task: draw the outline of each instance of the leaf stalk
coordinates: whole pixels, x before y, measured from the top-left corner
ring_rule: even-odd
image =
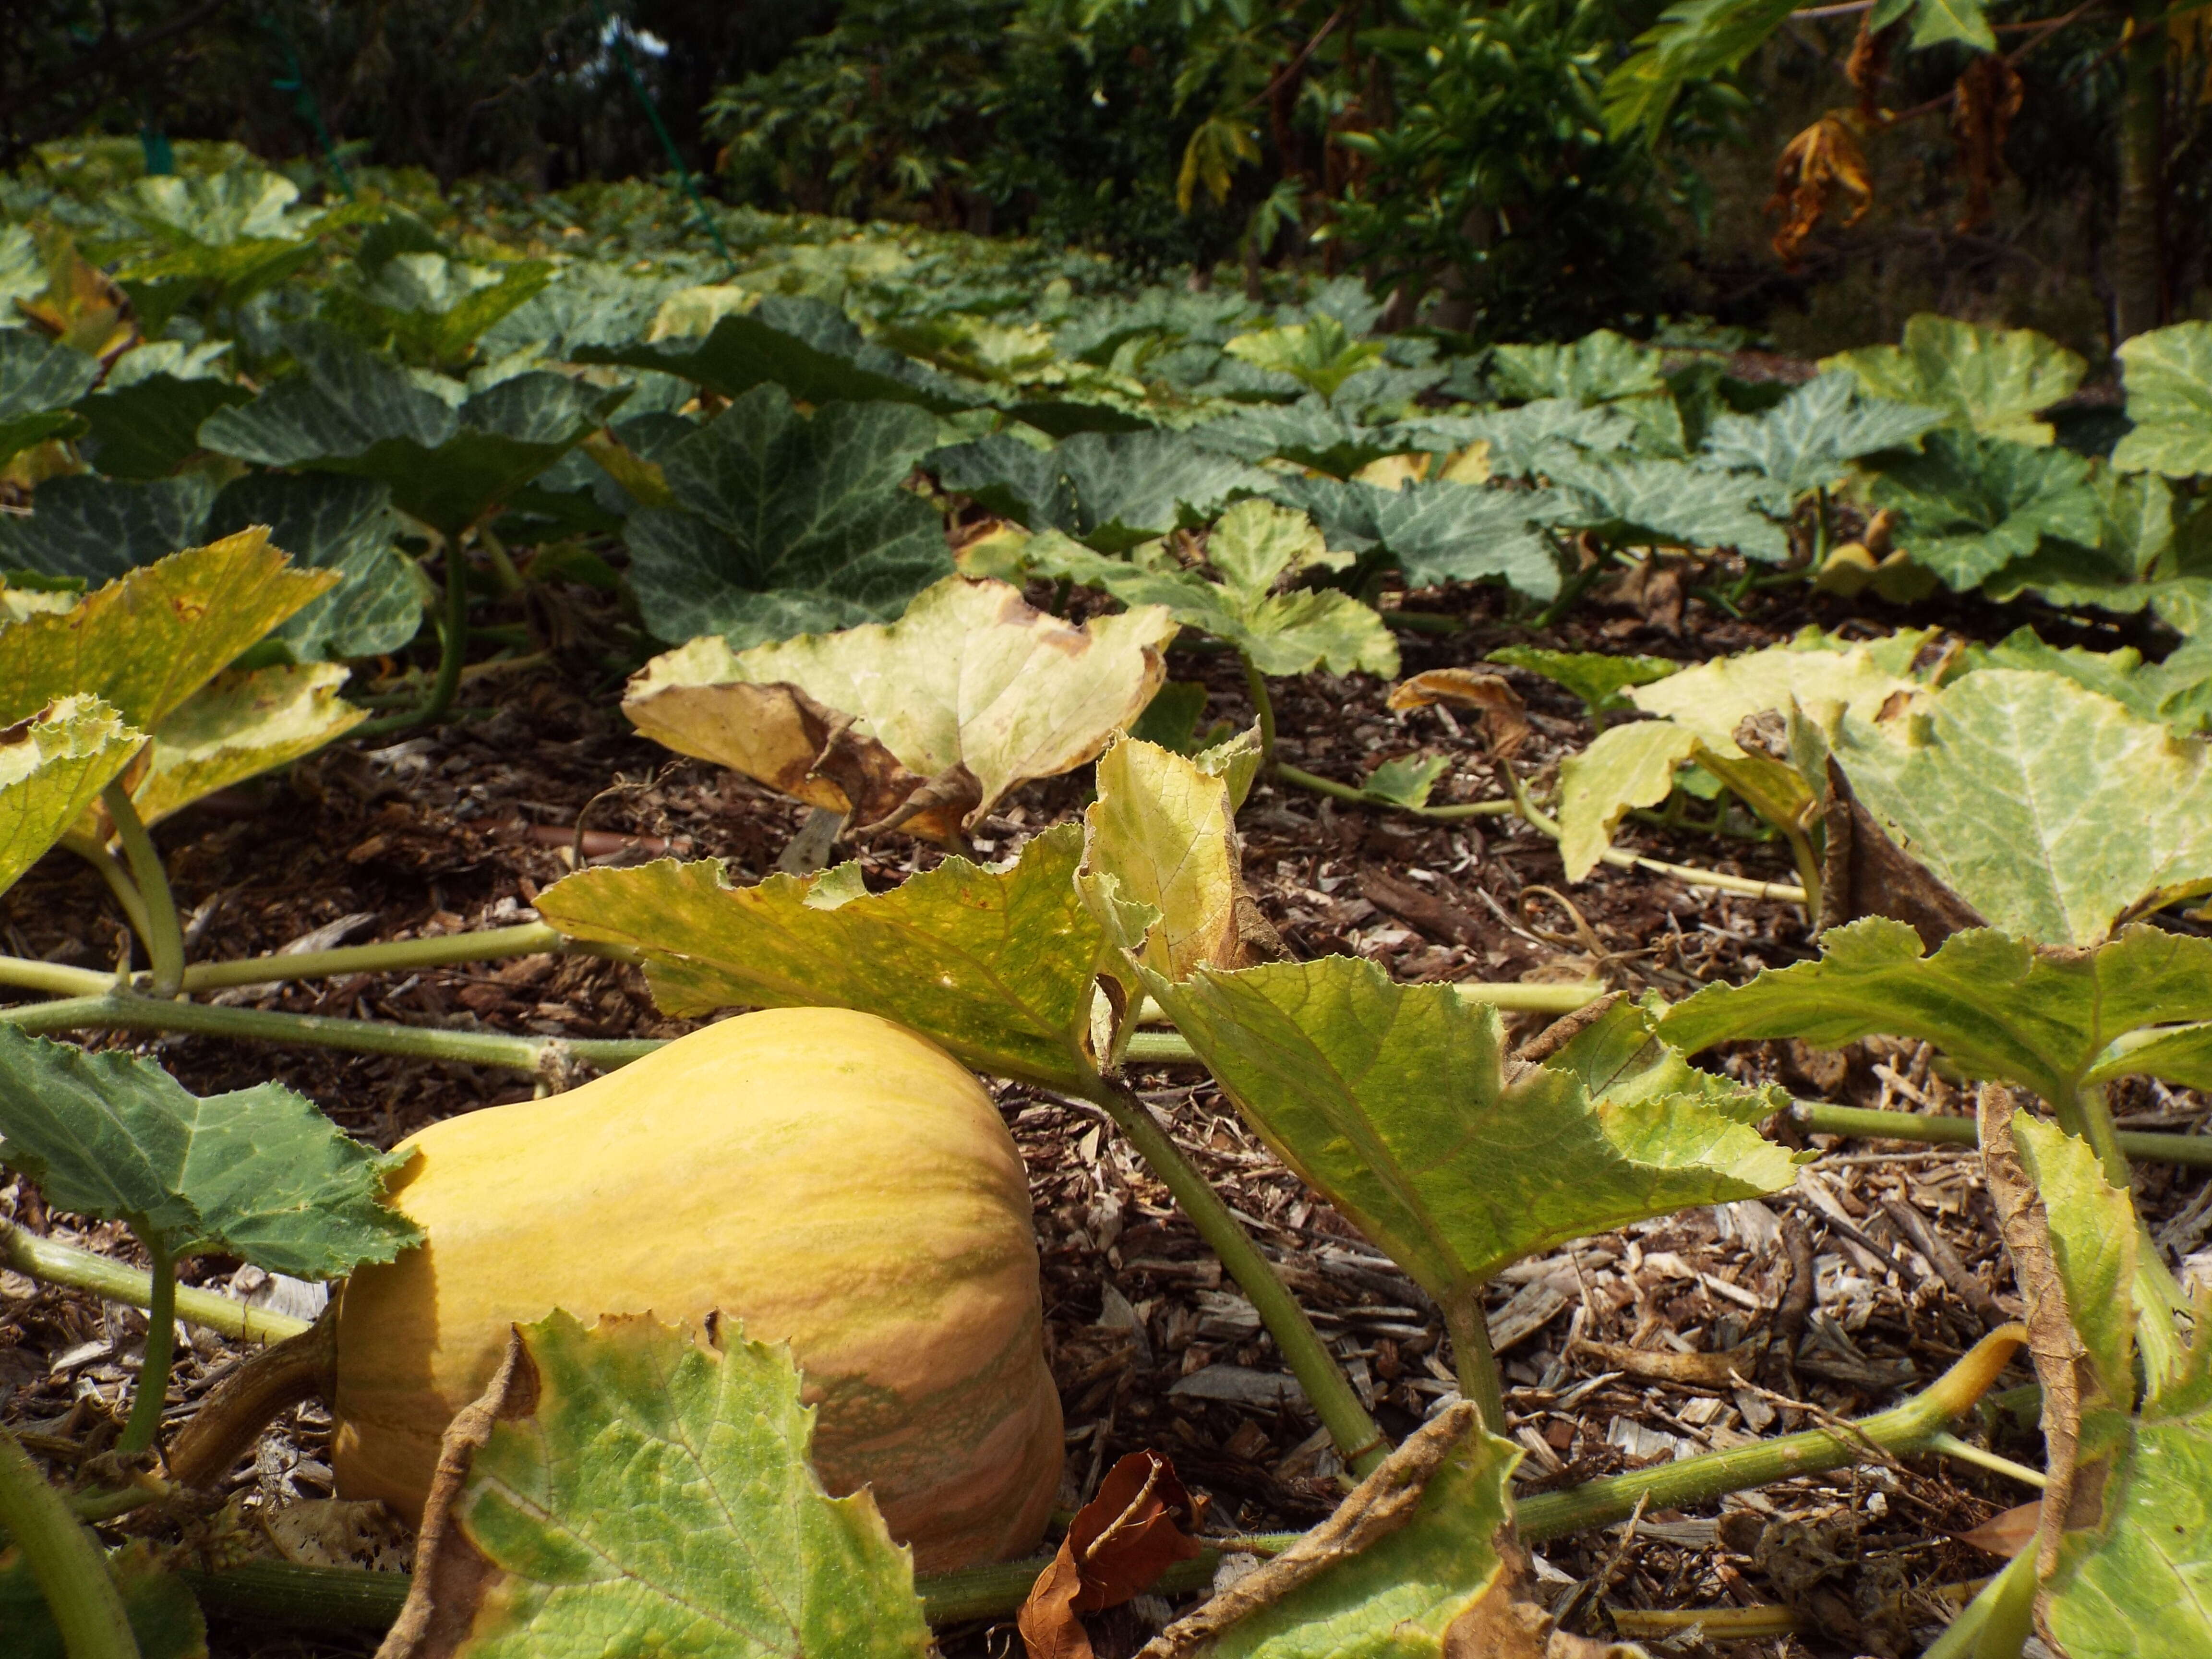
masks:
[[[88,1291],[106,1299],[142,1308],[149,1308],[154,1292],[149,1274],[112,1258],[35,1236],[15,1224],[0,1218],[0,1265],[42,1281]],[[173,1317],[216,1331],[234,1340],[276,1342],[310,1328],[306,1322],[262,1310],[211,1291],[176,1285],[173,1289]]]
[[[131,1412],[115,1447],[125,1455],[143,1454],[154,1447],[163,1414],[174,1348],[177,1291],[174,1259],[156,1231],[134,1220],[131,1230],[150,1258],[149,1293],[147,1307],[148,1327],[141,1371]]]
[[[152,994],[162,998],[174,997],[182,983],[185,952],[182,929],[170,885],[156,848],[128,793],[118,781],[102,790],[102,802],[113,823],[129,865],[133,884],[143,902],[145,925],[142,933],[149,953],[152,975]]]
[[[10,1432],[0,1428],[0,1524],[19,1548],[45,1599],[69,1659],[140,1659],[140,1651],[112,1574],[96,1540],[70,1512],[63,1497],[46,1480]]]
[[[1462,1397],[1475,1404],[1486,1430],[1493,1435],[1504,1436],[1509,1429],[1504,1401],[1502,1380],[1489,1335],[1482,1303],[1482,1288],[1478,1284],[1439,1303],[1452,1345],[1454,1366]]]

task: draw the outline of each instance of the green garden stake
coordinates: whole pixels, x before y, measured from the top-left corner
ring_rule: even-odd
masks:
[[[733,273],[736,263],[715,223],[692,174],[669,133],[653,99],[638,72],[629,50],[627,27],[616,25],[602,0],[592,0],[592,10],[628,82],[641,106],[653,131],[677,174],[682,191],[696,209],[702,227],[717,252]]]

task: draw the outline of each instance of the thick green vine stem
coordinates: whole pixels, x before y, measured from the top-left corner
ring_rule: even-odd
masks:
[[[1480,1285],[1475,1285],[1441,1304],[1446,1328],[1452,1342],[1454,1368],[1462,1397],[1475,1404],[1485,1428],[1493,1435],[1504,1436],[1508,1431],[1501,1377],[1487,1329]]]
[[[63,836],[58,844],[90,863],[109,888],[133,933],[143,940],[149,936],[149,926],[145,903],[128,873],[103,844],[94,837],[72,833]]]
[[[1346,1468],[1364,1477],[1388,1456],[1389,1444],[1291,1292],[1204,1176],[1193,1166],[1141,1101],[1126,1085],[1102,1078],[1083,1097],[1108,1113],[1153,1173],[1167,1187],[1194,1227],[1248,1297],[1333,1439]]]
[[[0,1429],[0,1523],[21,1553],[46,1602],[69,1659],[140,1659],[140,1653],[119,1595],[98,1542],[70,1510],[62,1495],[48,1484],[11,1434]]]
[[[1518,1535],[1533,1544],[1626,1518],[1642,1498],[1650,1507],[1711,1500],[1726,1493],[1883,1455],[1919,1451],[1978,1401],[2026,1338],[2023,1328],[2010,1325],[1986,1337],[1922,1395],[1886,1413],[1840,1425],[1689,1458],[1519,1500],[1516,1507]],[[210,1611],[284,1622],[305,1628],[383,1629],[398,1615],[410,1582],[404,1574],[256,1562],[216,1574],[187,1571],[182,1575]],[[1048,1561],[1034,1559],[980,1566],[916,1579],[928,1619],[938,1625],[1004,1615],[1021,1607]],[[1153,1588],[1170,1595],[1206,1587],[1227,1549],[1264,1555],[1279,1553],[1304,1534],[1286,1533],[1210,1540],[1198,1558],[1170,1566]]]
[[[1275,765],[1277,732],[1274,710],[1264,675],[1248,655],[1239,653],[1239,661],[1259,726],[1261,746],[1261,769],[1263,774],[1272,771]]]
[[[143,936],[150,960],[153,994],[162,999],[174,996],[182,985],[185,951],[181,926],[167,878],[158,853],[126,790],[118,782],[107,785],[100,797],[122,844],[135,886],[143,902],[145,924]]]
[[[437,720],[450,708],[459,688],[467,648],[467,563],[461,546],[456,542],[447,544],[445,593],[441,618],[441,656],[428,700],[415,710],[359,725],[349,734],[354,737],[380,737]]]
[[[362,973],[409,972],[437,966],[580,949],[549,924],[530,923],[505,927],[289,954],[277,953],[224,962],[198,964],[186,969],[182,988],[189,992]]]
[[[1788,1115],[1794,1122],[1812,1132],[1856,1137],[1887,1139],[1970,1147],[1978,1145],[1976,1121],[1966,1116],[1926,1115],[1908,1112],[1845,1107],[1815,1102],[1793,1102]],[[2113,1130],[2112,1139],[2117,1151],[2129,1159],[2212,1169],[2212,1136],[2153,1132]]]
[[[149,1308],[154,1293],[150,1274],[111,1258],[35,1236],[15,1224],[0,1218],[0,1265],[43,1281],[86,1291],[106,1299],[142,1308]],[[173,1317],[211,1329],[234,1340],[277,1342],[310,1328],[305,1321],[258,1309],[214,1292],[173,1285]]]
[[[115,1449],[129,1455],[153,1449],[164,1411],[174,1346],[176,1284],[174,1261],[153,1230],[134,1225],[133,1230],[150,1257],[149,1294],[147,1309],[148,1326],[142,1367],[131,1409]]]

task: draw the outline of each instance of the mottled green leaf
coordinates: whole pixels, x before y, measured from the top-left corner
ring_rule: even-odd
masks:
[[[131,1542],[108,1558],[137,1649],[138,1659],[208,1659],[205,1622],[192,1593],[179,1579],[157,1565],[154,1547],[142,1540]],[[17,1549],[0,1549],[0,1630],[9,1637],[9,1659],[71,1659],[36,1578]]]
[[[700,1659],[921,1659],[933,1650],[908,1550],[894,1544],[869,1492],[831,1499],[808,1462],[816,1412],[799,1404],[800,1379],[787,1346],[751,1343],[729,1324],[714,1348],[647,1316],[601,1319],[591,1328],[562,1311],[517,1328],[514,1358],[447,1444],[448,1457],[467,1456],[466,1473],[424,1536],[447,1571],[419,1571],[415,1594],[388,1652],[460,1659],[601,1659],[611,1654],[686,1655]]]
[[[1632,707],[1623,693],[1632,687],[1652,684],[1679,671],[1684,665],[1671,659],[1630,653],[1566,652],[1516,644],[1489,653],[1486,659],[1532,672],[1554,682],[1585,703],[1594,720]]]
[[[1878,722],[1856,708],[1829,724],[1831,748],[1863,803],[1886,823],[1903,846],[1995,926],[2048,944],[2095,945],[2120,917],[2146,906],[2212,889],[2212,761],[2203,748],[2057,674],[1987,668],[1966,675],[1899,718]]]
[[[1728,414],[1717,416],[1699,456],[1702,462],[1723,469],[1758,473],[1781,486],[1794,498],[1838,482],[1852,460],[1876,452],[1916,447],[1921,435],[1946,418],[1942,410],[1862,396],[1856,378],[1847,372],[1831,371],[1795,389],[1778,405],[1755,416]]]
[[[2016,1083],[2055,1103],[2071,1102],[2083,1085],[2128,1075],[2166,1075],[2194,1087],[2201,1051],[2179,1075],[2166,1072],[2155,1044],[2130,1044],[2125,1039],[2148,1028],[2212,1019],[2212,942],[2133,926],[2094,951],[2040,952],[2024,941],[1983,928],[1954,934],[1930,957],[1912,927],[1879,917],[1825,932],[1820,959],[1763,973],[1745,987],[1711,986],[1674,1008],[1662,1024],[1662,1035],[1689,1054],[1724,1041],[1799,1036],[1820,1047],[1837,1047],[1870,1035],[1885,1034],[1929,1041],[1972,1077]]]
[[[877,1014],[931,1036],[975,1070],[1061,1088],[1092,1076],[1087,1042],[1093,982],[1104,939],[1073,884],[1083,840],[1080,827],[1068,823],[1030,841],[1013,869],[993,872],[957,856],[882,895],[862,894],[856,865],[802,879],[780,875],[752,888],[729,888],[716,861],[579,872],[540,895],[540,915],[569,936],[629,945],[643,954],[656,1004],[671,1014],[699,1015],[732,1006],[842,1006]]]
[[[736,652],[711,634],[654,659],[631,684],[623,710],[642,732],[680,752],[717,761],[814,804],[851,813],[860,825],[898,825],[954,844],[1012,787],[1031,778],[1057,775],[1088,761],[1141,713],[1165,678],[1163,654],[1177,626],[1163,609],[1147,605],[1076,626],[1030,608],[1010,585],[952,577],[922,592],[899,620]]]
[[[720,634],[741,647],[895,616],[916,592],[953,570],[938,511],[901,485],[934,435],[934,425],[923,411],[898,403],[831,404],[804,417],[783,388],[764,385],[747,392],[710,424],[672,447],[659,461],[676,503],[672,508],[641,507],[628,517],[624,531],[641,612],[655,635],[672,641]]]
[[[59,476],[42,482],[33,494],[31,516],[0,519],[0,558],[8,567],[59,577],[80,578],[95,586],[207,541],[207,515],[219,489],[216,479],[198,473],[142,483],[112,480],[88,474]]]
[[[1512,1566],[1510,1477],[1521,1455],[1510,1442],[1486,1433],[1470,1405],[1449,1407],[1419,1430],[1319,1528],[1165,1631],[1151,1650],[1156,1659],[1425,1659],[1461,1652],[1465,1632],[1524,1632],[1529,1655],[1540,1650],[1546,1623],[1533,1607],[1516,1613],[1502,1607],[1522,1588]],[[1463,1650],[1506,1659],[1507,1649],[1486,1645]]]
[[[415,637],[422,623],[424,584],[398,544],[400,529],[386,487],[372,480],[315,473],[261,473],[241,477],[225,486],[210,510],[204,532],[210,539],[233,534],[252,525],[269,526],[270,544],[290,556],[296,567],[336,573],[338,584],[278,626],[273,635],[301,661],[354,659],[399,651]]]
[[[522,260],[500,268],[463,262],[434,251],[397,252],[372,266],[362,281],[334,287],[323,295],[321,314],[373,346],[394,348],[404,359],[441,366],[465,364],[472,355],[480,335],[544,289],[552,269],[544,260]]]
[[[2050,424],[2033,417],[2072,394],[2087,372],[2082,358],[2031,329],[2007,329],[1920,313],[1907,320],[1900,345],[1862,348],[1821,360],[1822,370],[1849,369],[1871,396],[1946,410],[1951,419],[1982,435],[2034,446],[2049,445],[2054,435]]]
[[[76,821],[138,752],[145,734],[126,725],[114,710],[94,696],[82,695],[60,698],[30,718],[0,732],[0,892],[13,885]]]
[[[1666,390],[1657,353],[1610,330],[1601,329],[1574,342],[1529,345],[1505,344],[1493,349],[1488,371],[1503,398],[1521,401],[1562,398],[1586,406]]]
[[[2127,414],[2135,425],[2113,450],[2112,465],[2119,471],[2146,471],[2178,477],[2212,473],[2212,322],[2195,321],[2137,334],[2118,347],[2127,393]]]
[[[142,820],[151,824],[222,788],[288,763],[333,741],[367,717],[367,711],[343,702],[337,695],[349,673],[342,665],[318,664],[226,671],[155,726],[148,767],[131,787],[131,800]]]
[[[2058,674],[2123,705],[2139,719],[2162,721],[2180,735],[2194,734],[2212,720],[2212,636],[2189,640],[2159,663],[2147,663],[2132,646],[2102,653],[2079,647],[2055,647],[2043,641],[2031,627],[2022,626],[1994,646],[1969,647],[1966,659],[1968,668],[2007,668]]]
[[[1304,322],[1237,335],[1226,342],[1223,349],[1229,355],[1268,372],[1287,375],[1326,399],[1333,399],[1352,376],[1383,362],[1385,349],[1383,342],[1353,339],[1341,321],[1324,313]]]
[[[1748,558],[1778,563],[1789,558],[1790,547],[1785,522],[1790,505],[1786,494],[1765,481],[1715,471],[1678,460],[1584,457],[1555,463],[1550,476],[1575,504],[1559,517],[1562,523],[1591,530],[1607,539],[1630,545],[1680,545],[1696,549],[1731,547]]]
[[[1228,455],[1200,447],[1178,434],[1079,434],[1046,452],[1002,434],[934,452],[926,463],[946,489],[972,495],[992,510],[1035,530],[1058,529],[1103,553],[1121,553],[1183,526],[1198,526],[1239,496],[1265,493],[1273,477]]]
[[[0,629],[0,720],[10,723],[27,718],[51,700],[78,692],[95,692],[136,726],[153,728],[261,636],[334,585],[334,574],[295,571],[258,527],[143,567],[88,594],[68,611],[33,617]]]
[[[1601,732],[1587,749],[1562,761],[1559,774],[1560,852],[1568,881],[1579,883],[1596,866],[1628,809],[1657,805],[1673,791],[1675,769],[1694,754],[1700,741],[1692,731],[1668,720],[1626,723]]]
[[[1277,478],[1267,490],[1273,499],[1311,514],[1333,547],[1359,550],[1378,545],[1402,570],[1410,586],[1500,578],[1517,591],[1541,599],[1557,596],[1561,580],[1560,560],[1542,527],[1570,515],[1569,503],[1559,492],[1498,489],[1440,481],[1390,489],[1360,482],[1317,478]]]
[[[27,448],[52,438],[73,435],[85,428],[83,420],[70,409],[96,381],[100,370],[97,358],[50,341],[31,329],[0,327],[0,463]]]
[[[2034,448],[2002,438],[1984,438],[1962,430],[1939,430],[1927,435],[1923,453],[1893,457],[1882,462],[1873,493],[1875,502],[1897,513],[1892,542],[1955,590],[1963,591],[2036,552],[2044,537],[2095,544],[2100,532],[2100,510],[2087,459],[2060,447]]]
[[[1550,474],[1554,465],[1571,461],[1583,451],[1602,455],[1631,450],[1639,430],[1634,419],[1618,404],[1584,404],[1571,397],[1559,397],[1530,402],[1512,409],[1488,410],[1452,421],[1449,428],[1462,434],[1462,443],[1486,442],[1492,474],[1500,477]],[[1443,428],[1446,419],[1441,417],[1431,424]]]
[[[87,450],[100,472],[115,478],[149,479],[165,477],[199,449],[198,429],[217,410],[250,401],[252,394],[223,371],[220,361],[231,349],[228,341],[211,341],[198,345],[161,340],[142,344],[117,358],[96,392],[78,406],[90,427]]]
[[[1447,985],[1395,985],[1371,963],[1340,957],[1223,972],[1203,969],[1181,984],[1147,973],[1147,986],[1228,1093],[1276,1153],[1446,1306],[1468,1306],[1482,1284],[1514,1260],[1564,1241],[1678,1208],[1770,1192],[1794,1179],[1790,1153],[1763,1139],[1744,1120],[1771,1112],[1773,1103],[1747,1093],[1754,1112],[1722,1113],[1690,1094],[1594,1101],[1573,1073],[1543,1065],[1510,1075],[1502,1024],[1495,1009],[1470,1007]]]
[[[1249,463],[1279,458],[1342,479],[1376,459],[1413,448],[1395,426],[1366,427],[1316,398],[1289,405],[1259,404],[1238,409],[1224,417],[1194,428],[1186,434],[1189,441]]]
[[[124,1221],[175,1256],[216,1249],[274,1271],[311,1279],[338,1278],[364,1261],[387,1261],[422,1238],[419,1231],[381,1200],[386,1180],[413,1155],[380,1153],[344,1136],[313,1103],[275,1083],[204,1098],[191,1096],[155,1062],[118,1052],[92,1053],[0,1026],[0,1159],[34,1181],[54,1208]]]

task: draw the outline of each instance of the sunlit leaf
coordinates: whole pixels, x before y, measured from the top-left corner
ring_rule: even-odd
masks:
[[[1706,470],[1681,460],[1581,457],[1553,465],[1550,477],[1574,504],[1559,520],[1624,544],[1733,548],[1748,558],[1780,563],[1791,550],[1785,523],[1790,503],[1786,494],[1768,482]]]
[[[717,861],[582,871],[541,893],[538,907],[543,918],[570,936],[629,945],[644,955],[655,1003],[670,1014],[700,1015],[733,1006],[842,1006],[875,1013],[933,1038],[976,1071],[1061,1087],[1091,1078],[1088,1024],[1103,936],[1074,885],[1083,831],[1068,823],[1030,841],[1013,869],[994,873],[957,856],[881,895],[865,895],[855,865],[803,879],[778,875],[755,887],[730,888]]]
[[[145,738],[95,696],[82,695],[60,698],[32,717],[0,732],[0,892],[13,885],[78,819],[137,753]]]
[[[1353,340],[1340,321],[1324,313],[1304,322],[1239,335],[1224,343],[1225,352],[1264,370],[1287,375],[1327,399],[1333,398],[1352,376],[1383,362],[1385,347],[1380,341]]]
[[[398,252],[373,266],[362,281],[334,286],[323,297],[320,313],[374,347],[391,346],[406,359],[441,366],[464,365],[473,354],[478,337],[544,289],[552,268],[542,260],[521,260],[501,268],[468,264],[434,252]]]
[[[514,1346],[491,1389],[449,1431],[442,1464],[453,1471],[434,1492],[410,1600],[383,1652],[399,1659],[599,1659],[611,1651],[697,1654],[702,1659],[802,1659],[808,1656],[920,1659],[932,1649],[908,1551],[894,1544],[869,1493],[831,1499],[808,1463],[816,1412],[799,1404],[800,1379],[787,1346],[748,1342],[732,1323],[712,1348],[648,1316],[602,1319],[590,1328],[559,1310],[544,1321],[515,1328]]]
[[[1881,465],[1873,494],[1875,503],[1897,514],[1892,542],[1955,590],[1963,591],[2034,554],[2045,537],[2095,544],[2100,531],[2100,502],[2091,485],[2088,460],[2060,447],[2033,448],[2003,438],[1985,438],[1961,430],[1938,430],[1927,435],[1923,453],[1888,458]]]
[[[624,532],[641,610],[655,635],[671,640],[718,634],[743,647],[895,616],[915,593],[953,569],[937,510],[901,485],[933,436],[934,424],[919,410],[898,404],[833,404],[802,416],[781,387],[764,385],[747,393],[713,422],[668,450],[659,462],[676,505],[671,509],[641,507],[629,515]]]
[[[1782,403],[1756,416],[1725,414],[1717,417],[1701,450],[1700,459],[1719,468],[1757,473],[1772,480],[1796,497],[1839,481],[1851,461],[1875,452],[1916,447],[1920,435],[1945,419],[1943,411],[1862,396],[1856,376],[1832,370],[1795,389]]]
[[[852,813],[860,825],[892,823],[954,842],[1018,782],[1065,772],[1089,760],[1141,713],[1165,678],[1163,653],[1177,625],[1160,607],[1143,606],[1077,627],[1032,609],[1007,584],[951,577],[921,593],[899,620],[736,652],[712,634],[654,659],[630,685],[623,709],[642,732],[680,752],[717,761],[815,804]]]
[[[381,1153],[344,1137],[313,1103],[275,1083],[204,1098],[192,1097],[155,1062],[116,1052],[91,1054],[69,1044],[29,1036],[0,1026],[0,1159],[34,1181],[54,1208],[106,1219],[121,1219],[177,1256],[216,1249],[295,1277],[330,1279],[365,1261],[386,1261],[421,1238],[417,1230],[381,1200],[386,1179],[413,1156]]]
[[[2140,720],[2161,721],[2181,736],[2197,732],[2212,721],[2212,636],[2189,640],[2159,663],[2148,663],[2132,646],[2103,653],[2080,647],[2056,647],[2043,641],[2030,627],[2021,626],[1994,646],[1970,647],[1966,659],[1971,667],[2008,668],[2057,674],[2124,705]]]
[[[1369,773],[1360,786],[1363,794],[1379,802],[1406,808],[1418,809],[1427,805],[1436,783],[1452,769],[1449,757],[1414,756],[1382,762]]]
[[[1914,25],[1911,43],[1915,51],[1954,41],[1986,53],[1996,51],[1996,39],[1980,0],[1917,0],[1912,11]]]
[[[1629,809],[1656,805],[1672,793],[1676,769],[1696,752],[1700,739],[1692,730],[1668,720],[1626,723],[1601,732],[1587,749],[1562,761],[1559,774],[1560,852],[1568,881],[1583,881],[1600,860]]]
[[[1863,347],[1821,360],[1822,370],[1849,369],[1871,396],[1946,410],[1951,419],[1981,435],[2034,446],[2051,444],[2054,429],[2034,416],[2073,394],[2087,370],[2082,358],[2031,329],[2006,329],[1920,313],[1907,320],[1900,345]]]
[[[2045,1211],[2052,1259],[2072,1321],[2089,1362],[2090,1377],[2106,1405],[2126,1408],[2136,1393],[2133,1364],[2136,1311],[2134,1293],[2139,1231],[2129,1193],[2112,1184],[2088,1142],[2021,1111],[2011,1120],[2016,1151]]]
[[[1555,344],[1502,345],[1493,349],[1489,374],[1504,398],[1522,401],[1561,398],[1585,405],[1664,391],[1665,385],[1657,353],[1612,331],[1601,329],[1576,341]]]
[[[131,786],[131,800],[142,820],[151,824],[217,791],[283,765],[333,741],[366,718],[367,711],[343,702],[337,695],[349,673],[341,665],[319,664],[227,671],[157,725],[147,768]]]
[[[2137,334],[2118,346],[2127,392],[2127,414],[2135,425],[2113,450],[2111,464],[2120,471],[2148,471],[2177,477],[2212,473],[2212,322],[2194,321]]]

